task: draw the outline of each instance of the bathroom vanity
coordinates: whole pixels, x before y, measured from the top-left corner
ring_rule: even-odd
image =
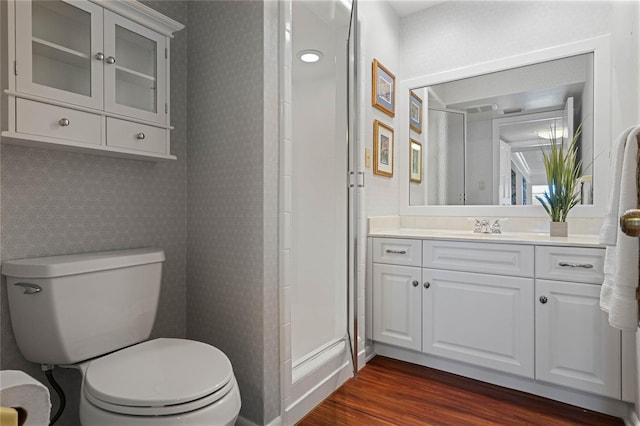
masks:
[[[454,231],[419,229],[401,229],[369,232],[369,299],[371,320],[367,337],[374,341],[377,354],[412,362],[601,411],[620,414],[616,402],[633,400],[633,378],[627,357],[623,357],[623,334],[610,326],[599,306],[600,285],[603,280],[604,248],[598,245],[596,236],[581,235],[560,239],[534,233],[475,234],[470,231]],[[633,344],[632,336],[625,336],[624,348]]]

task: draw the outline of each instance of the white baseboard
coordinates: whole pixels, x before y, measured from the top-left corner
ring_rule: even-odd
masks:
[[[255,423],[252,422],[241,416],[239,416],[235,424],[235,426],[260,426]],[[277,417],[269,423],[268,424],[267,426],[282,426],[282,421],[281,417]]]
[[[258,426],[257,424],[250,421],[241,416],[240,415],[236,421],[235,426]]]
[[[631,406],[628,411],[627,416],[624,417],[625,426],[640,426],[640,420],[633,406]]]

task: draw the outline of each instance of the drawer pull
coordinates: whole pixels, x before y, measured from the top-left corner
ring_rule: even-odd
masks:
[[[116,60],[113,56],[110,56],[106,58],[106,63],[109,64],[115,64]]]
[[[103,53],[102,52],[98,52],[97,54],[96,52],[95,59],[99,61],[103,61],[105,57]]]
[[[66,118],[61,118],[58,122],[59,125],[63,127],[66,127],[70,125],[70,120]]]
[[[430,288],[430,284],[429,282],[425,282],[423,285],[425,289],[426,289]]]
[[[545,304],[549,301],[548,300],[546,296],[541,296],[539,299],[540,303]]]
[[[416,280],[415,279],[412,283],[413,287],[417,287],[419,284],[420,283]]]
[[[141,133],[137,133],[135,137],[137,138],[135,139],[142,140],[146,138],[144,137],[146,137],[144,133],[140,132]]]
[[[396,250],[388,249],[387,248],[386,253],[393,254],[405,254],[407,253],[406,250]]]
[[[592,264],[582,264],[563,262],[559,262],[559,266],[565,267],[580,268],[590,269],[594,267],[593,266]]]

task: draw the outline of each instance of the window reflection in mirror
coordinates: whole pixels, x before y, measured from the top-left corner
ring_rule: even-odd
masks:
[[[538,203],[534,196],[544,191],[546,180],[542,152],[550,145],[549,132],[553,127],[567,144],[579,124],[583,123],[582,135],[578,142],[579,156],[583,163],[580,200],[582,204],[591,204],[593,199],[590,167],[593,161],[593,54],[589,53],[421,88],[412,88],[413,92],[423,100],[423,131],[419,134],[411,130],[411,138],[423,144],[424,179],[419,183],[410,181],[410,205],[529,205]]]

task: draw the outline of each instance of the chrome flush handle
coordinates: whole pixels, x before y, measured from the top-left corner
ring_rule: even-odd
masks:
[[[24,288],[24,293],[22,294],[27,294],[29,295],[38,293],[42,291],[42,288],[38,285],[30,283],[26,283],[20,282],[21,283],[16,283],[13,285]]]

